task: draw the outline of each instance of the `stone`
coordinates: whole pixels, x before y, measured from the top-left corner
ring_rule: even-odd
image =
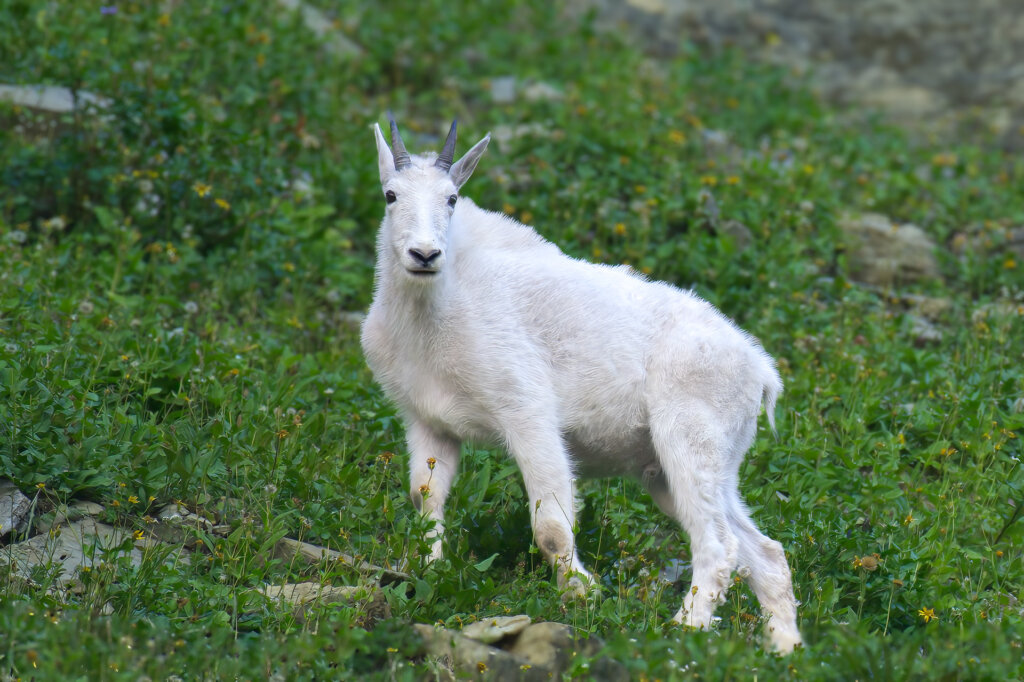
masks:
[[[275,544],[274,553],[276,557],[289,561],[296,558],[300,559],[310,564],[316,564],[323,560],[337,562],[350,567],[363,574],[380,574],[380,585],[386,585],[404,582],[411,582],[411,577],[406,573],[386,567],[381,567],[344,553],[338,551],[289,538],[283,538]]]
[[[719,233],[727,235],[732,238],[738,251],[742,251],[749,247],[753,242],[753,233],[746,225],[739,221],[730,219],[723,222],[718,228]]]
[[[37,517],[32,525],[37,533],[48,533],[51,529],[86,517],[99,515],[104,509],[102,505],[93,502],[79,500],[68,505],[60,504],[53,510]]]
[[[69,88],[49,85],[8,85],[0,84],[0,101],[7,102],[14,105],[54,113],[70,113],[81,107],[90,105],[103,110],[111,105],[110,100],[85,91],[73,91]]]
[[[911,324],[911,333],[915,346],[919,348],[940,343],[943,337],[942,332],[930,321],[922,317],[908,313],[907,317]]]
[[[733,47],[753,58],[781,66],[800,80],[809,75],[816,90],[825,98],[849,107],[849,116],[856,117],[878,111],[917,134],[936,132],[950,136],[972,129],[997,135],[1003,145],[1024,148],[1024,27],[1019,0],[976,0],[967,9],[960,0],[923,0],[897,3],[890,0],[858,0],[855,6],[845,0],[581,0],[568,0],[566,12],[574,18],[593,14],[596,28],[633,37],[646,52],[658,55],[677,54],[692,42],[713,50]]]
[[[514,102],[516,98],[517,80],[514,76],[502,76],[490,79],[490,91],[492,100],[498,104],[508,104]]]
[[[572,628],[565,624],[550,622],[544,622],[531,625],[524,629],[510,648],[510,652],[527,660],[532,665],[561,670],[567,667],[575,648]]]
[[[953,309],[953,303],[949,298],[941,297],[933,297],[915,294],[906,294],[901,296],[901,301],[908,305],[915,314],[929,321],[937,321],[943,317]]]
[[[351,41],[336,28],[334,22],[320,10],[300,0],[277,0],[279,5],[289,10],[300,12],[304,24],[314,35],[323,40],[326,51],[337,56],[350,57],[362,55],[362,49]]]
[[[460,633],[464,636],[482,642],[490,644],[497,642],[509,636],[517,635],[530,625],[532,619],[527,615],[509,616],[487,618],[465,626]]]
[[[472,639],[441,627],[421,624],[412,626],[423,640],[426,654],[437,659],[459,678],[467,675],[476,677],[486,675],[487,679],[502,680],[523,680],[531,682],[551,679],[548,669],[533,668],[527,660],[513,655],[503,650]]]
[[[526,681],[559,679],[581,657],[588,659],[589,679],[608,680],[614,682],[630,680],[626,667],[607,657],[594,658],[604,645],[598,638],[578,637],[572,627],[560,623],[544,622],[531,624],[528,615],[506,617],[491,617],[468,626],[459,632],[436,625],[417,624],[413,627],[423,640],[426,654],[440,661],[453,676],[460,679],[467,676],[498,680],[521,680]],[[473,638],[472,633],[493,640],[493,646]]]
[[[4,537],[21,526],[26,520],[31,508],[31,502],[12,481],[5,479],[0,479],[0,537]]]
[[[44,567],[47,573],[54,570],[52,588],[61,588],[76,580],[82,567],[93,568],[103,562],[109,562],[116,557],[126,557],[132,566],[139,566],[143,558],[142,552],[136,547],[129,531],[104,524],[88,517],[65,526],[57,526],[50,532],[34,536],[28,540],[10,546],[0,553],[0,563],[11,565],[12,573],[28,581],[33,581],[37,567]]]
[[[934,254],[936,245],[921,228],[912,224],[896,224],[882,214],[867,213],[863,214],[845,214],[839,218],[838,225],[847,240],[850,277],[867,284],[884,287],[939,278],[939,268]]]
[[[380,620],[392,617],[390,608],[384,593],[374,586],[339,586],[327,585],[317,582],[304,582],[281,585],[267,585],[256,591],[271,599],[289,604],[295,608],[294,615],[301,622],[305,622],[311,609],[317,605],[326,604],[348,603],[359,607],[367,617],[363,625],[368,627]]]
[[[543,101],[558,101],[564,99],[564,94],[562,90],[552,84],[541,81],[534,81],[528,83],[522,87],[522,95],[525,100],[530,102]]]

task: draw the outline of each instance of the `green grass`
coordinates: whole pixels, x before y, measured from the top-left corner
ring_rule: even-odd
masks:
[[[445,2],[404,2],[387,11],[349,1],[331,6],[340,30],[364,48],[361,57],[333,57],[273,3],[179,3],[165,16],[159,3],[117,3],[117,14],[102,14],[99,3],[23,2],[0,7],[0,81],[70,85],[112,99],[109,112],[46,117],[0,103],[0,471],[34,497],[41,512],[74,498],[100,501],[107,521],[149,534],[154,510],[175,500],[232,525],[228,538],[196,532],[197,550],[188,566],[155,549],[134,569],[115,551],[75,594],[51,594],[52,573],[41,569],[33,586],[0,573],[0,675],[24,679],[236,679],[432,678],[408,623],[459,623],[512,612],[563,622],[602,637],[635,678],[1000,679],[1022,675],[1021,400],[1024,388],[1022,264],[1004,246],[1007,227],[1024,224],[1024,163],[989,147],[937,142],[923,145],[877,123],[851,128],[785,73],[727,54],[685,49],[677,59],[652,62],[628,44],[582,25],[566,31],[551,2],[479,2],[454,11]],[[779,361],[787,387],[778,411],[779,436],[763,431],[742,470],[743,492],[760,527],[786,545],[807,647],[782,660],[761,651],[754,598],[743,585],[731,592],[716,633],[681,632],[666,625],[683,596],[654,580],[660,566],[688,557],[685,539],[632,481],[583,483],[579,541],[584,559],[602,578],[602,600],[564,605],[532,540],[519,472],[502,454],[468,448],[449,505],[445,560],[424,568],[416,557],[424,527],[406,496],[402,425],[365,368],[355,328],[342,313],[365,307],[372,292],[372,243],[382,211],[370,125],[393,109],[412,151],[436,147],[452,116],[460,118],[461,149],[498,126],[540,123],[542,131],[492,146],[465,191],[482,205],[511,212],[575,255],[633,266],[699,292],[757,336]],[[284,534],[385,563],[409,562],[413,586],[386,588],[394,618],[367,630],[359,607],[318,607],[306,620],[252,592],[254,586],[307,579],[346,585],[359,577],[339,565],[306,567],[274,557],[267,547]],[[940,245],[941,280],[883,292],[847,280],[848,249],[834,222],[842,211],[875,211],[922,226]],[[948,298],[938,345],[916,347],[905,294]],[[560,99],[494,104],[488,90],[491,78],[509,74],[556,86]],[[701,191],[714,193],[721,216],[748,225],[754,238],[746,250],[713,230]],[[991,246],[954,256],[964,233]],[[704,143],[708,129],[728,132],[724,150]],[[992,302],[1009,303],[1007,314],[976,314]]]

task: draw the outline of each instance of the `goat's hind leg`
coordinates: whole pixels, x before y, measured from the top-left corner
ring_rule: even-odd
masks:
[[[703,412],[700,406],[688,409],[677,404],[667,413],[652,416],[651,425],[652,436],[662,470],[661,474],[646,482],[649,490],[661,507],[680,523],[690,538],[693,572],[691,587],[673,621],[700,629],[710,629],[715,608],[724,601],[733,569],[736,565],[738,541],[730,526],[724,501],[719,494],[727,461],[722,442],[708,425],[713,421],[695,419]]]
[[[442,557],[442,536],[444,529],[444,519],[443,508],[457,471],[460,452],[460,442],[439,434],[420,422],[412,420],[407,427],[407,441],[409,449],[410,495],[416,509],[436,523],[426,536],[432,543],[428,561],[433,561]]]

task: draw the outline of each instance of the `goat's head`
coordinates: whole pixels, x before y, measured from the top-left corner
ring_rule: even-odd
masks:
[[[396,124],[392,119],[391,124],[392,146],[388,146],[378,124],[375,130],[381,184],[386,204],[385,231],[380,247],[392,249],[394,259],[412,279],[429,280],[441,272],[446,262],[449,226],[457,206],[459,189],[469,179],[489,141],[489,133],[458,161],[453,163],[456,139],[456,125],[454,121],[440,155],[411,157],[406,150]]]

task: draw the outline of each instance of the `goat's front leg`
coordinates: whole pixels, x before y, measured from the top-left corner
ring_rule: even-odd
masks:
[[[444,504],[457,471],[460,452],[459,441],[436,432],[420,422],[414,420],[407,423],[407,442],[410,454],[409,466],[410,472],[410,496],[417,510],[435,522],[434,528],[427,533],[427,539],[433,539],[431,550],[428,560],[432,561],[442,556],[443,510]]]
[[[557,568],[558,586],[568,594],[584,597],[594,585],[594,579],[583,566],[577,552],[574,539],[575,507],[572,472],[568,455],[560,436],[554,429],[549,433],[528,431],[509,432],[507,439],[510,452],[516,460],[522,474],[529,499],[532,525],[536,543],[549,562]]]

